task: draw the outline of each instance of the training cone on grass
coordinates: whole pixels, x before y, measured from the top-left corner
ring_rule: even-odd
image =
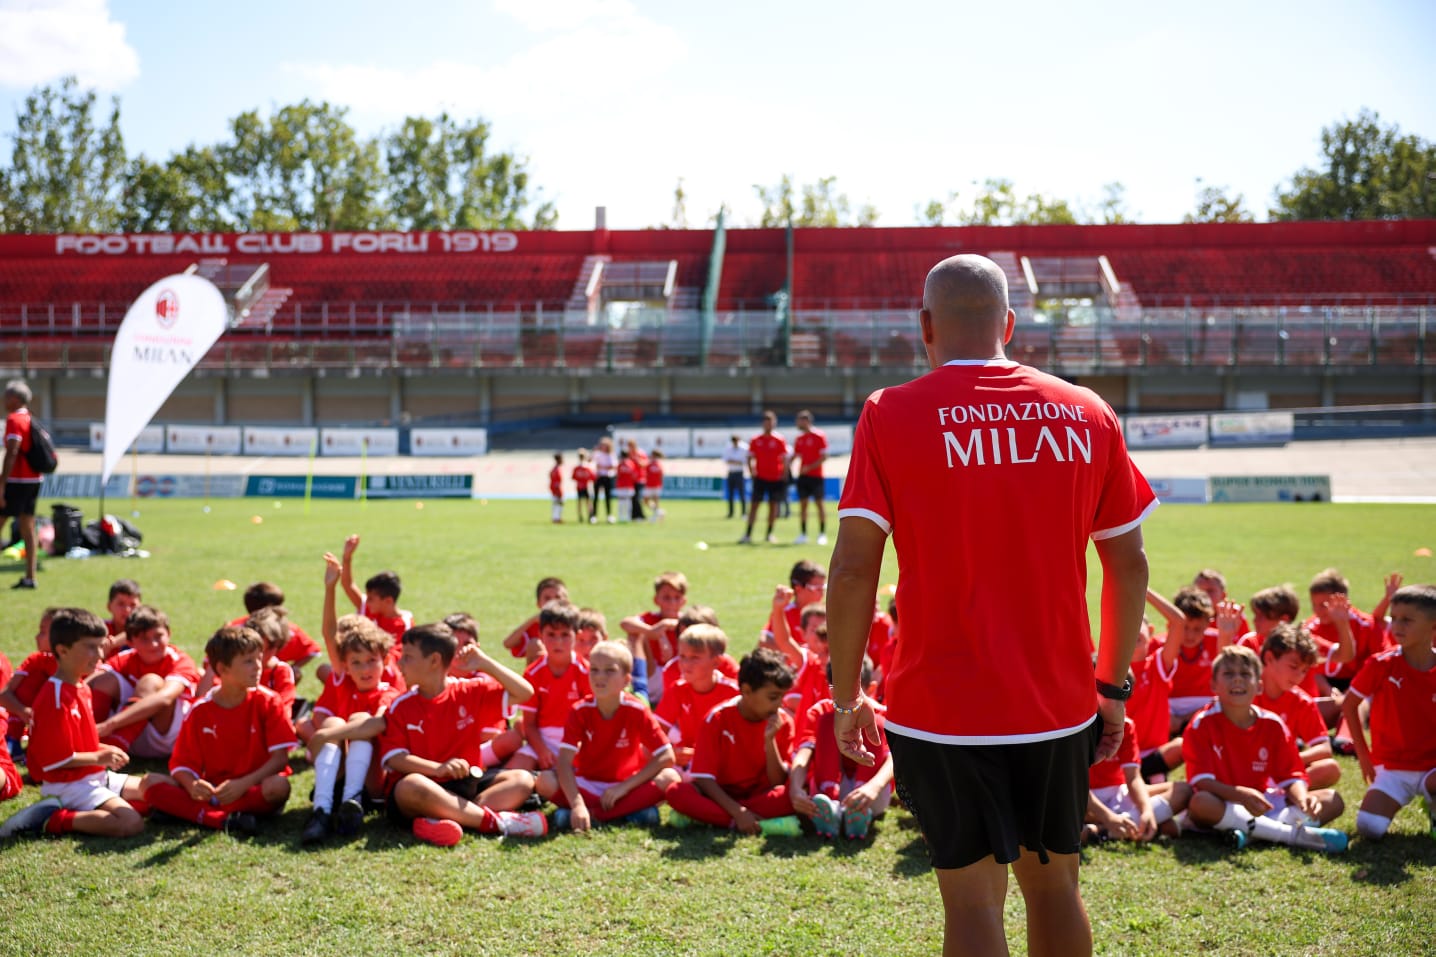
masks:
[[[425,508],[424,502],[418,500],[415,504],[415,510],[421,510]]]
[[[237,584],[231,580],[225,579],[220,579],[214,583],[213,590],[220,591],[232,591],[237,589]]]
[[[251,517],[251,522],[256,525],[262,524],[264,520],[262,516],[256,514]]]
[[[1432,549],[1426,547],[1422,547],[1416,549],[1413,553],[1415,557],[1432,557]]]

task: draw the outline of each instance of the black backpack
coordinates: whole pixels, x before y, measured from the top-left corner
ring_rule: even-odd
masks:
[[[49,433],[32,417],[30,424],[30,448],[24,452],[27,463],[37,474],[44,475],[53,473],[57,469],[58,459],[52,439]]]

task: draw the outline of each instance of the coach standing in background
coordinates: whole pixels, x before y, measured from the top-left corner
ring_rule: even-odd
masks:
[[[946,911],[944,954],[1007,954],[1003,912],[1010,864],[1026,901],[1030,955],[1091,954],[1091,929],[1078,887],[1079,842],[1090,763],[1115,753],[1123,728],[1129,662],[1140,628],[1148,574],[1140,525],[1157,500],[1128,455],[1116,415],[1096,394],[1005,358],[1014,323],[1003,271],[984,257],[965,255],[943,260],[927,275],[919,323],[932,372],[910,382],[873,393],[862,410],[839,512],[840,525],[828,582],[829,634],[838,744],[847,757],[870,764],[875,715],[858,682],[887,535],[892,533],[901,569],[896,601],[902,629],[886,686],[887,730],[899,796],[921,824]],[[1088,540],[1094,541],[1103,570],[1100,647],[1095,677],[1085,589]]]
[[[0,516],[14,518],[25,546],[26,573],[12,588],[34,589],[38,557],[38,549],[35,525],[35,513],[42,477],[32,469],[25,455],[32,442],[32,424],[28,406],[32,399],[31,389],[22,380],[12,380],[6,384],[4,394],[6,416],[4,432],[5,453],[0,473],[5,478],[0,493]]]

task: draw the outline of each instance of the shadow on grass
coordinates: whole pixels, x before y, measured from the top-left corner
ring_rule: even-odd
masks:
[[[656,841],[670,841],[659,853],[661,857],[671,860],[686,861],[699,861],[727,854],[741,838],[732,830],[699,826],[680,829],[669,827],[656,828],[652,832]]]
[[[1389,834],[1379,842],[1356,841],[1346,856],[1352,866],[1351,879],[1356,883],[1380,886],[1394,886],[1409,882],[1416,876],[1410,872],[1412,867],[1429,869],[1436,865],[1436,841],[1425,835]],[[1421,875],[1424,880],[1430,873]]]
[[[136,868],[145,869],[166,866],[181,855],[184,851],[197,846],[206,840],[214,832],[195,826],[187,829],[192,832],[183,839],[173,844],[156,849],[153,853],[136,864]],[[175,821],[173,825],[165,824],[167,829],[171,828],[178,830],[186,826],[181,822]],[[87,853],[95,853],[104,848],[98,846],[94,852],[86,846]],[[142,837],[134,840],[144,840],[149,838]]]

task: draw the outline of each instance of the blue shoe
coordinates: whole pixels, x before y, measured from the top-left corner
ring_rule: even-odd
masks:
[[[812,823],[817,834],[821,837],[830,839],[838,836],[840,824],[840,809],[837,801],[824,794],[816,794],[812,799],[817,808],[817,812],[812,816]]]
[[[51,816],[62,807],[60,801],[54,798],[44,798],[13,815],[0,826],[0,839],[9,838],[24,834],[41,834]]]
[[[657,826],[660,822],[660,815],[657,806],[650,806],[626,815],[623,819],[625,823],[643,827]]]
[[[849,839],[861,840],[867,838],[870,826],[874,816],[871,808],[865,808],[861,810],[850,809],[845,812],[843,820],[844,830]]]
[[[1245,830],[1237,829],[1226,832],[1230,835],[1228,839],[1235,850],[1241,850],[1246,847],[1250,839],[1248,834]]]
[[[1328,853],[1341,853],[1347,850],[1349,839],[1345,832],[1330,828],[1318,827],[1312,828],[1304,828],[1305,833],[1314,837],[1319,837],[1323,846],[1315,849],[1323,850]]]
[[[21,740],[7,737],[6,742],[8,751],[13,763],[18,767],[24,766],[25,762],[25,751]]]
[[[571,810],[567,808],[557,808],[553,815],[553,826],[554,830],[568,830],[571,826]]]

